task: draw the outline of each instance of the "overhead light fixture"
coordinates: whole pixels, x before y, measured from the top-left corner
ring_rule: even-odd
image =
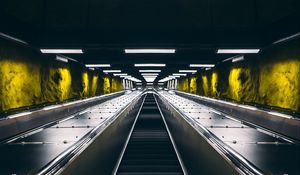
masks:
[[[124,78],[131,78],[133,76],[127,75],[122,75],[119,77]]]
[[[93,70],[94,72],[95,68],[89,68],[89,70]]]
[[[57,55],[56,58],[57,61],[66,62],[67,64],[68,60],[68,59],[64,57]]]
[[[64,54],[83,54],[83,50],[81,49],[41,49],[39,50],[43,53],[50,54],[59,54],[57,53]]]
[[[104,73],[120,73],[122,71],[120,70],[103,70]]]
[[[238,56],[234,56],[226,59],[221,62],[223,62],[230,61],[235,62],[244,60],[244,55],[236,55]]]
[[[168,77],[173,78],[180,78],[180,76],[171,75]]]
[[[190,64],[190,67],[204,67],[202,68],[209,67],[213,67],[216,65],[212,64]]]
[[[140,75],[145,76],[158,76],[158,73],[143,73]]]
[[[176,52],[176,49],[124,49],[125,53],[136,53],[134,54],[139,53],[167,53],[171,54],[170,53],[172,54]]]
[[[149,63],[151,64],[134,64],[135,67],[164,67],[167,65],[165,64],[155,64]]]
[[[198,71],[196,70],[179,70],[180,73],[196,73]]]
[[[238,56],[233,58],[232,61],[232,62],[236,62],[243,61],[244,60],[244,56],[242,55],[243,56]]]
[[[0,32],[0,37],[8,39],[13,41],[27,45],[28,43],[22,40],[11,36]]]
[[[205,70],[211,70],[211,68],[205,68]]]
[[[272,44],[276,44],[288,41],[295,39],[300,37],[300,32],[295,34],[294,34],[284,38],[278,40],[272,43]]]
[[[127,76],[129,74],[125,73],[117,73],[112,75],[116,76]]]
[[[157,77],[145,77],[143,78],[147,81],[145,82],[154,82],[156,78]]]
[[[87,64],[84,66],[89,67],[94,67],[92,68],[100,67],[98,68],[105,67],[111,67],[111,65],[109,64]]]
[[[174,73],[171,75],[178,76],[186,76],[188,74],[178,73]]]
[[[162,71],[160,70],[139,70],[140,73],[160,73]]]
[[[218,49],[217,52],[219,54],[250,54],[257,53],[261,50],[259,49]]]

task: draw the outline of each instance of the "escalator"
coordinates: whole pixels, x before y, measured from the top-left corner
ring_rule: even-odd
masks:
[[[142,108],[138,117],[132,133],[121,160],[116,174],[123,175],[133,175],[137,174],[142,175],[150,174],[161,175],[177,175],[184,174],[180,163],[174,148],[159,110],[157,105],[153,94],[148,93],[146,97]]]

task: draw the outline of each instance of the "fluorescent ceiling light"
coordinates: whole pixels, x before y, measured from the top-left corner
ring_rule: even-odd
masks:
[[[89,68],[89,69],[94,71],[96,69],[94,68]]]
[[[104,73],[120,73],[122,71],[120,70],[103,70]]]
[[[188,74],[178,73],[173,73],[174,76],[186,76]]]
[[[232,60],[232,62],[236,62],[243,61],[244,60],[244,56],[237,56],[239,57],[234,57]]]
[[[172,53],[172,54],[176,52],[176,49],[124,49],[125,53]]]
[[[168,77],[175,78],[180,78],[180,76],[171,75]]]
[[[164,67],[167,65],[165,64],[134,64],[135,67]]]
[[[21,43],[27,45],[28,43],[22,40],[11,36],[0,32],[0,37],[2,37],[13,41]]]
[[[144,73],[160,73],[162,71],[160,70],[139,70],[139,72]]]
[[[87,64],[84,66],[89,67],[95,67],[93,68],[98,67],[111,67],[111,65],[109,64]]]
[[[179,70],[180,73],[196,73],[198,71],[196,70]]]
[[[219,54],[242,54],[253,53],[257,53],[261,50],[259,49],[218,49],[217,52]]]
[[[60,56],[57,55],[56,58],[57,61],[66,62],[67,64],[68,60],[68,59],[64,57]]]
[[[272,44],[276,44],[288,41],[294,39],[298,38],[299,36],[300,38],[300,32],[295,34],[294,34],[290,36],[280,39],[272,43]]]
[[[127,76],[129,74],[125,73],[117,73],[112,75],[116,76]]]
[[[212,64],[190,64],[190,67],[213,67],[216,65]]]
[[[143,73],[140,75],[145,76],[158,76],[158,73]]]
[[[119,77],[123,78],[132,78],[132,76],[128,75],[124,75]]]
[[[83,52],[83,50],[81,49],[41,49],[39,50],[43,53],[55,54],[59,53],[64,54],[82,54]]]
[[[211,68],[205,68],[205,70],[211,70]]]

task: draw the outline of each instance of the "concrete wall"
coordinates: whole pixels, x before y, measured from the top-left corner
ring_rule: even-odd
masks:
[[[55,60],[55,55],[44,56],[38,51],[28,47],[14,43],[5,39],[0,39],[0,111],[6,111],[24,107],[33,106],[45,103],[61,102],[72,99],[78,99],[100,95],[122,90],[121,81],[120,79],[110,77],[96,70],[94,71],[87,69],[82,65],[78,63],[70,61],[67,63],[60,62]]]
[[[214,68],[208,71],[200,70],[197,74],[181,80],[179,81],[178,90],[193,93],[195,88],[191,88],[192,83],[189,84],[190,87],[180,88],[186,85],[184,82],[189,82],[196,76],[197,83],[196,88],[197,94],[214,98],[227,99],[238,102],[245,103],[243,102],[260,105],[267,107],[274,107],[280,109],[300,112],[300,39],[298,39],[287,43],[275,46],[265,49],[258,55],[246,55],[244,61],[234,63],[228,62],[223,62],[219,64]]]

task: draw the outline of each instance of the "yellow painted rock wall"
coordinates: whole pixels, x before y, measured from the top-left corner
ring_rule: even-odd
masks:
[[[190,82],[189,87],[190,85],[189,91],[190,89],[189,93],[196,94],[197,90],[197,84],[196,80],[197,82],[197,77],[194,76],[190,78]]]
[[[110,78],[107,76],[103,78],[103,93],[106,94],[110,93],[111,91]]]
[[[203,92],[205,96],[210,96],[210,90],[209,86],[210,88],[208,77],[207,75],[202,75],[201,78],[202,82],[201,80]]]
[[[83,88],[81,94],[80,92],[81,97],[88,97],[89,95],[89,77],[88,72],[83,72],[82,75],[82,86]]]
[[[287,43],[269,48],[258,55],[246,55],[244,61],[235,63],[228,62],[218,65],[213,70],[209,71],[200,70],[196,76],[200,79],[197,83],[197,94],[214,98],[229,99],[238,102],[245,102],[247,103],[261,105],[265,107],[277,107],[278,109],[282,109],[300,112],[300,39]],[[186,85],[184,81],[179,81],[178,90],[183,91],[190,88],[188,87],[182,88]],[[190,83],[189,86],[194,88],[194,84]]]
[[[188,78],[184,78],[179,80],[178,81],[178,87],[177,87],[179,91],[188,92],[189,92],[189,86],[188,81],[189,83]]]
[[[117,80],[113,81],[112,86],[109,77],[102,79],[102,75],[97,71],[90,71],[80,64],[71,61],[67,63],[60,62],[55,60],[55,55],[48,55],[46,56],[28,47],[14,43],[10,41],[0,38],[0,113],[4,111],[13,110],[24,107],[29,107],[41,104],[57,102],[61,102],[72,99],[78,99],[100,95],[121,90],[122,84]]]
[[[65,66],[60,66],[62,67],[50,67],[48,68],[48,72],[45,73],[42,80],[43,84],[42,88],[44,89],[43,94],[43,101],[48,102],[55,102],[59,101],[60,102],[72,98],[72,90],[71,86],[72,80],[70,70],[70,68]]]
[[[98,80],[99,76],[98,75],[94,75],[92,76],[91,89],[91,94],[89,95],[94,96],[95,96],[97,92],[98,86]]]
[[[219,97],[220,93],[219,90],[218,74],[217,72],[213,72],[211,75],[211,84],[210,82],[211,86],[211,95],[214,97]]]
[[[39,103],[41,102],[41,88],[40,83],[41,85],[40,72],[40,66],[37,64],[28,64],[23,60],[10,60],[1,58],[0,63],[0,96],[1,106],[0,110],[6,110],[12,108],[17,108],[21,107]]]
[[[111,85],[112,83],[111,90],[113,92],[115,92],[123,90],[123,87],[121,79],[113,78],[112,77],[112,81]]]
[[[229,98],[238,101],[252,102],[255,101],[256,97],[256,87],[255,89],[256,82],[254,78],[252,77],[254,73],[251,69],[250,67],[242,67],[236,66],[238,67],[232,67],[229,74],[228,81],[229,86],[228,89],[227,98]]]

